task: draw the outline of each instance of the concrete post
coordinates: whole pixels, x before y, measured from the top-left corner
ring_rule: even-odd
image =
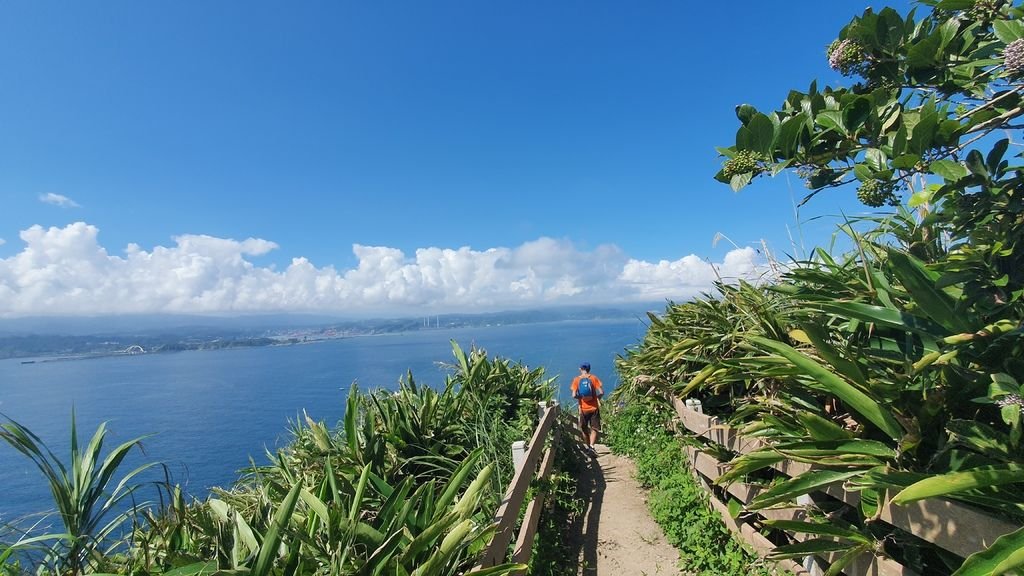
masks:
[[[547,407],[547,402],[543,401],[539,402],[538,403],[538,421],[543,418],[544,415]]]
[[[514,465],[514,469],[518,472],[522,466],[525,460],[527,448],[526,447],[526,441],[514,441],[511,448],[512,456],[512,460]]]

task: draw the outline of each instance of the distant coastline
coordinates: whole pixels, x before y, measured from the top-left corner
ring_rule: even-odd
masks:
[[[291,326],[286,325],[254,328],[232,327],[232,319],[215,319],[204,325],[156,327],[141,331],[116,330],[102,331],[103,319],[97,319],[97,333],[61,334],[58,326],[47,326],[47,332],[8,334],[0,333],[0,360],[22,359],[21,364],[29,364],[188,351],[216,350],[308,344],[345,338],[411,333],[444,329],[505,326],[554,322],[640,319],[645,312],[635,309],[577,308],[579,309],[515,311],[483,314],[460,314],[434,315],[417,318],[335,321],[317,325]]]

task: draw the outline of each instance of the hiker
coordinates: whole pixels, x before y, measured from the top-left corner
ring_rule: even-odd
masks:
[[[600,399],[603,395],[602,383],[598,377],[590,373],[590,363],[583,362],[580,366],[580,374],[573,379],[571,386],[572,396],[579,401],[579,422],[580,430],[586,443],[584,451],[593,456],[597,456],[594,447],[601,427],[600,412]]]

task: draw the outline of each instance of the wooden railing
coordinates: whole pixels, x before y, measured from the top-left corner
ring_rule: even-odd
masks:
[[[940,498],[928,499],[902,506],[890,504],[891,493],[880,499],[881,509],[877,519],[964,558],[991,545],[999,536],[1018,530],[1020,526],[986,514],[965,504]],[[730,513],[727,504],[718,499],[710,485],[728,469],[724,463],[697,448],[687,447],[686,452],[695,475],[710,494],[711,505],[720,512],[727,526],[763,555],[775,546],[749,524],[736,521]],[[742,436],[734,429],[711,417],[691,409],[678,399],[672,400],[681,424],[695,436],[734,452],[744,454],[770,446],[761,440]],[[915,572],[891,559],[864,553],[842,572],[851,576],[916,576]],[[762,518],[790,520],[805,518],[805,505],[810,505],[810,499],[802,499],[799,507],[762,509],[754,512]],[[761,491],[761,487],[738,482],[723,487],[731,495],[746,505]],[[859,493],[846,491],[838,482],[819,492],[851,506],[860,505]],[[813,468],[808,464],[785,460],[773,466],[777,471],[788,476],[796,476]],[[784,560],[780,565],[796,574],[808,574],[806,567]],[[796,541],[807,540],[807,536],[800,534],[788,534]],[[821,557],[826,562],[836,559],[837,553]],[[818,573],[818,569],[806,564],[811,573]]]
[[[514,476],[507,488],[504,497],[493,518],[497,527],[494,535],[474,571],[494,566],[508,561],[525,564],[529,562],[541,512],[546,494],[539,490],[527,506],[511,559],[507,559],[509,547],[527,491],[534,478],[541,480],[547,479],[553,467],[558,441],[558,428],[556,424],[560,409],[558,402],[542,405],[538,424],[517,465]],[[549,448],[545,451],[545,441],[552,432],[552,441]]]

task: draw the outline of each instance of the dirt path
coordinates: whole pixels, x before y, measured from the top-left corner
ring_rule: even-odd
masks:
[[[634,478],[634,463],[627,458],[614,455],[605,446],[597,445],[598,458],[587,461],[581,473],[580,487],[585,497],[589,496],[587,507],[584,513],[578,572],[579,576],[661,576],[683,574],[678,568],[678,551],[667,543],[661,529],[650,516],[646,503],[646,495]]]

